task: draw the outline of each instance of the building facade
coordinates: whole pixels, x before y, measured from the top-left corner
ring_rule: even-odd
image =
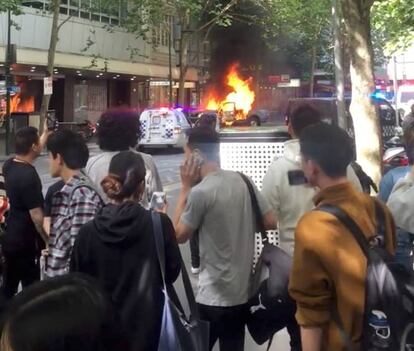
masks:
[[[60,8],[60,23],[66,21],[61,27],[56,51],[53,90],[50,108],[55,110],[59,120],[69,122],[81,122],[87,120],[96,121],[101,113],[108,108],[123,106],[140,110],[156,106],[168,106],[170,99],[170,64],[171,59],[173,87],[172,101],[176,102],[179,73],[177,53],[174,49],[174,40],[170,41],[164,25],[152,30],[153,43],[149,43],[124,29],[122,23],[128,10],[126,0],[113,0],[120,5],[113,7],[110,12],[91,10],[87,5],[91,0],[62,0]],[[46,9],[46,5],[49,1],[40,0],[24,3],[23,14],[11,17],[16,26],[12,26],[11,41],[17,48],[17,61],[12,70],[15,85],[19,87],[12,97],[12,111],[36,113],[40,109],[52,23],[52,16]],[[186,105],[196,105],[199,99],[200,57],[205,54],[198,52],[196,62],[191,62],[186,77]],[[7,16],[4,12],[0,17],[0,82],[4,71],[4,61],[7,43]],[[175,20],[170,16],[165,16],[166,22]],[[0,107],[4,108],[4,96]],[[2,90],[0,85],[0,100]]]

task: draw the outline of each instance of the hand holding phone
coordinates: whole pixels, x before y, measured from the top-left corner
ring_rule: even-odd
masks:
[[[203,164],[204,160],[201,154],[198,150],[194,150],[191,155],[184,163],[180,168],[181,177],[182,183],[184,187],[192,187],[200,181],[200,171]]]
[[[304,185],[308,183],[308,181],[303,171],[301,170],[291,170],[293,171],[288,171],[288,177],[289,185],[293,186],[300,185]]]
[[[166,193],[164,192],[154,192],[151,199],[150,206],[151,209],[157,211],[163,212],[166,208],[167,203],[166,200]]]

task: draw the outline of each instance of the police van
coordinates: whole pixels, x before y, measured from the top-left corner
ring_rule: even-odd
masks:
[[[140,134],[141,136],[139,144],[140,148],[180,148],[184,147],[186,140],[186,132],[191,129],[191,125],[182,111],[178,109],[162,108],[156,109],[146,109],[140,116]]]

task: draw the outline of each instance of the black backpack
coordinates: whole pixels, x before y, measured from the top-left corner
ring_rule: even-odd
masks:
[[[384,211],[381,205],[375,200],[377,223],[376,233],[368,240],[354,220],[338,207],[333,205],[323,205],[315,209],[332,214],[351,232],[367,259],[366,293],[361,347],[357,350],[372,351],[407,351],[414,350],[414,272],[395,262],[393,257],[385,248],[385,221]],[[341,333],[342,338],[346,345],[348,350],[356,350],[344,329],[335,305],[333,312],[333,317]]]
[[[377,194],[379,190],[377,186],[373,180],[363,169],[356,161],[354,161],[350,164],[356,175],[357,176],[362,188],[364,193],[369,194],[371,193],[371,187]]]
[[[267,350],[270,350],[274,335],[282,329],[287,328],[291,337],[291,351],[301,351],[300,330],[295,318],[296,307],[295,303],[288,293],[288,285],[292,262],[292,258],[285,252],[277,246],[270,244],[265,230],[258,202],[254,189],[250,181],[244,174],[240,173],[249,191],[253,210],[258,232],[261,234],[263,247],[260,257],[255,267],[255,273],[252,278],[251,285],[252,287],[251,296],[247,304],[248,309],[246,319],[246,324],[250,334],[256,343],[261,345],[268,341]],[[263,281],[262,277],[266,277]]]

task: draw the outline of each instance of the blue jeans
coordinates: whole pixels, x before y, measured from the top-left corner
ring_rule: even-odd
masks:
[[[403,265],[408,269],[413,270],[414,258],[413,260],[414,240],[414,235],[398,228],[397,233],[397,248],[395,254],[395,261]]]

